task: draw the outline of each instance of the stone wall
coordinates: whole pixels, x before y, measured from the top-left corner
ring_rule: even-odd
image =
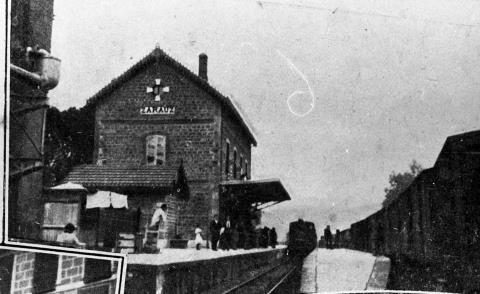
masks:
[[[82,281],[84,274],[84,265],[85,259],[81,257],[67,256],[64,255],[60,257],[59,267],[60,266],[59,272],[61,276],[56,279],[60,283],[57,285],[62,285],[69,284],[77,282]]]
[[[151,218],[156,208],[155,205],[157,203],[163,203],[167,204],[167,220],[165,224],[165,230],[167,234],[164,238],[171,239],[175,236],[175,226],[179,224],[175,222],[177,222],[178,216],[178,212],[182,205],[182,201],[178,200],[177,197],[171,195],[153,194],[144,194],[130,195],[128,199],[128,204],[129,208],[134,209],[140,208],[143,216],[140,225],[140,232],[144,233],[145,229],[145,226],[151,222]],[[163,244],[164,247],[167,244]]]
[[[233,158],[234,149],[237,149],[237,159],[236,163],[237,175],[235,179],[240,179],[240,170],[245,168],[245,160],[248,161],[248,175],[251,176],[251,144],[245,131],[239,126],[237,121],[232,116],[231,112],[226,109],[223,109],[222,114],[222,171],[221,176],[222,180],[234,179],[233,174],[234,163]],[[229,166],[228,178],[225,172],[226,146],[227,139],[230,143]],[[240,167],[240,158],[243,154],[244,162],[243,167]]]
[[[183,162],[190,189],[190,200],[186,202],[179,202],[177,229],[182,238],[193,239],[195,226],[198,223],[204,232],[208,233],[208,224],[213,213],[218,213],[218,185],[221,179],[221,166],[224,155],[221,150],[223,142],[222,135],[231,139],[233,156],[233,145],[238,149],[238,165],[241,153],[251,166],[250,147],[245,131],[230,117],[231,113],[224,108],[219,101],[169,65],[160,62],[148,66],[107,96],[102,98],[96,105],[96,121],[94,162],[102,161],[105,165],[146,165],[146,136],[156,134],[166,136],[166,159],[165,166],[178,167]],[[175,107],[175,114],[153,115],[140,115],[140,109],[151,106],[168,106]],[[160,78],[163,86],[169,86],[169,92],[161,95],[161,102],[155,101],[151,93],[146,93],[146,89],[153,86],[156,78]],[[145,199],[130,200],[137,203],[131,203],[147,209],[153,203],[144,203]]]
[[[226,290],[234,286],[276,266],[286,261],[286,249],[275,249],[261,252],[248,252],[236,255],[217,258],[161,265],[128,264],[127,269],[127,277],[125,287],[125,294],[136,293],[179,293],[222,293]]]
[[[16,294],[31,293],[33,289],[33,275],[34,269],[35,253],[27,252],[22,253],[15,254],[14,264],[12,284],[13,293]]]

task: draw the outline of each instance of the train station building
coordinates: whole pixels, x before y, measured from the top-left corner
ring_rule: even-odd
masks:
[[[168,240],[175,239],[193,240],[197,223],[204,232],[204,239],[208,238],[208,224],[217,214],[222,222],[228,215],[234,224],[256,225],[251,220],[259,221],[260,209],[291,198],[279,179],[251,180],[251,148],[256,146],[257,142],[243,115],[230,99],[209,84],[207,76],[207,56],[200,53],[198,76],[157,47],[149,54],[90,98],[87,102],[95,105],[95,142],[93,163],[74,167],[65,179],[63,188],[49,190],[46,199],[42,234],[44,239],[53,242],[66,223],[73,222],[79,229],[80,238],[91,246],[106,246],[114,241],[118,244],[118,236],[141,234],[146,235],[153,218],[160,208],[165,221],[163,228],[159,231],[158,238],[162,240],[162,246],[169,246]]]

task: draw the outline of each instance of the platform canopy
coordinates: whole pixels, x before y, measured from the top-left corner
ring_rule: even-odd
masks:
[[[220,185],[224,188],[221,190],[236,196],[241,200],[245,200],[251,203],[255,203],[262,204],[271,203],[275,204],[281,202],[286,201],[291,199],[289,194],[279,179],[266,179],[264,180],[235,180],[223,181]]]

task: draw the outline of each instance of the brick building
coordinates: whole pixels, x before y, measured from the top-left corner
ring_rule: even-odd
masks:
[[[117,273],[118,262],[114,261],[88,258],[73,256],[10,250],[4,249],[0,249],[0,293],[24,294],[31,293],[67,293],[71,294],[94,293],[100,293],[111,294],[116,293]]]
[[[268,205],[291,199],[279,180],[250,181],[251,165],[251,148],[257,144],[255,137],[242,116],[231,100],[210,85],[207,78],[207,57],[204,53],[199,56],[199,75],[195,74],[157,47],[149,54],[89,99],[87,103],[93,103],[95,107],[95,131],[94,164],[75,167],[64,181],[80,184],[89,189],[107,190],[128,195],[128,210],[114,213],[108,218],[117,220],[115,224],[108,223],[105,210],[100,210],[93,221],[98,229],[95,234],[85,235],[96,235],[96,243],[106,242],[105,231],[111,231],[111,227],[118,228],[117,232],[142,233],[153,213],[157,203],[167,203],[167,221],[164,239],[171,239],[178,235],[183,239],[193,240],[195,225],[199,224],[204,232],[208,234],[208,224],[214,214],[219,214],[222,220],[228,215],[237,223],[249,213],[258,215],[258,210]],[[79,225],[89,212],[82,208],[84,204],[78,200],[78,212],[83,215],[78,220]]]
[[[44,135],[46,111],[48,107],[48,91],[58,84],[58,73],[60,61],[49,54],[52,29],[53,9],[53,0],[11,0],[10,54],[10,97],[9,122],[9,193],[8,202],[9,212],[8,217],[9,237],[38,239],[43,211],[37,208],[42,206]],[[28,51],[28,47],[41,49]]]

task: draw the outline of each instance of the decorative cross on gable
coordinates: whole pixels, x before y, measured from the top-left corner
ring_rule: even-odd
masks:
[[[160,101],[162,92],[163,93],[165,93],[169,92],[169,88],[168,85],[166,88],[163,84],[162,86],[161,80],[162,79],[159,78],[155,79],[155,85],[152,87],[148,87],[147,86],[146,93],[153,93],[154,96],[155,94],[155,101]]]

